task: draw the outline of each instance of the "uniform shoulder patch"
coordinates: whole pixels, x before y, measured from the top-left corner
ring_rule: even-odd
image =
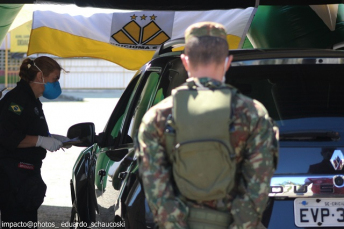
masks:
[[[20,115],[22,113],[23,109],[24,108],[19,105],[12,102],[9,107],[8,110],[9,110],[18,115]]]

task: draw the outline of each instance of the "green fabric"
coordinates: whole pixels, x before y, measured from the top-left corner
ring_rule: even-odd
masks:
[[[344,21],[344,13],[341,12],[344,12],[344,4],[339,4],[338,7],[338,11],[336,23],[337,21],[337,23],[342,22]]]
[[[172,118],[176,136],[175,139],[176,144],[175,148],[169,156],[173,164],[173,176],[178,188],[182,195],[190,199],[204,201],[224,198],[234,186],[234,181],[236,166],[235,160],[232,160],[234,153],[230,143],[229,125],[230,121],[230,107],[232,95],[232,91],[226,87],[211,90],[207,88],[190,89],[186,86],[182,86],[172,92],[173,99]]]
[[[246,37],[243,44],[242,49],[253,49],[253,45],[252,44],[248,38],[249,37]]]
[[[194,229],[228,229],[233,220],[229,212],[222,212],[215,210],[207,208],[197,208],[189,207],[189,211],[188,224],[189,228]]]
[[[331,49],[334,44],[344,41],[344,15],[343,4],[340,4],[337,16],[337,22],[335,31],[331,31],[317,14],[308,5],[302,6],[295,6],[291,5],[283,6],[259,6],[251,25],[247,35],[251,42],[254,48],[327,48]]]
[[[23,5],[24,4],[0,4],[0,44],[1,44],[7,33],[12,23],[21,9]]]

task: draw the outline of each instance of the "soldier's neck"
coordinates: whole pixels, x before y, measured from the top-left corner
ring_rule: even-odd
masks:
[[[198,66],[196,68],[192,68],[192,66],[189,70],[189,77],[201,78],[202,77],[207,77],[220,81],[222,81],[224,75],[224,71],[223,66],[215,64],[210,64],[206,65]]]

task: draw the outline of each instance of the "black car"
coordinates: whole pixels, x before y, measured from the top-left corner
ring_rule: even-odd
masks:
[[[315,227],[319,228],[344,227],[344,143],[342,137],[344,133],[344,94],[342,90],[344,83],[344,52],[333,50],[299,49],[285,50],[280,49],[260,50],[231,50],[234,59],[226,75],[226,83],[233,85],[242,93],[263,103],[270,115],[276,122],[280,130],[280,150],[278,168],[271,182],[270,198],[261,223],[268,228],[304,228]],[[111,217],[118,223],[123,222],[126,228],[153,228],[154,224],[152,215],[146,202],[138,174],[133,141],[143,115],[149,108],[170,95],[173,88],[185,82],[187,74],[180,60],[181,51],[172,51],[183,43],[183,39],[164,43],[157,51],[152,60],[142,67],[132,79],[113,111],[104,132],[96,137],[91,123],[71,127],[68,137],[76,137],[79,131],[88,142],[89,148],[83,152],[75,166],[71,185],[74,204],[73,213],[77,213],[73,219],[91,223],[96,221],[96,212],[101,212],[97,203],[97,180],[105,181],[108,169],[97,167],[97,161],[105,157],[121,163],[110,181],[106,185],[106,192],[110,192],[115,204],[115,212]]]

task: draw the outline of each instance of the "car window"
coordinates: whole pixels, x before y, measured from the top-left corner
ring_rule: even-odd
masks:
[[[159,81],[160,74],[156,72],[151,72],[149,75],[144,87],[140,95],[133,113],[128,130],[128,133],[131,138],[135,138],[134,137],[138,129],[142,119],[143,115],[145,114],[149,107],[150,101],[154,100],[154,95],[156,91],[157,85]]]
[[[171,61],[170,61],[159,84],[157,92],[153,101],[153,105],[157,104],[159,102],[163,99],[171,95],[171,93],[172,89],[177,87],[184,83],[188,77],[187,73],[182,63],[180,58],[177,58]]]
[[[143,116],[150,107],[156,104],[171,94],[172,89],[180,85],[185,82],[187,78],[187,74],[181,62],[180,58],[176,58],[166,64],[166,69],[161,78],[161,68],[156,68],[152,67],[146,71],[143,75],[137,77],[136,81],[133,80],[128,86],[121,98],[122,107],[120,108],[122,112],[117,113],[111,117],[112,122],[107,128],[107,132],[109,132],[112,139],[111,145],[113,145],[133,143],[134,136],[137,132]],[[122,100],[124,93],[126,98]]]
[[[152,72],[148,77],[146,83],[138,100],[128,128],[128,134],[132,139],[136,134],[138,129],[141,122],[143,116],[149,108],[155,105],[171,94],[172,89],[180,85],[185,82],[187,78],[187,74],[181,62],[180,58],[177,58],[166,64],[167,68],[163,73],[161,78],[157,72]]]
[[[133,100],[134,95],[137,90],[139,83],[141,79],[141,74],[136,74],[126,88],[116,106],[112,114],[111,115],[106,127],[105,128],[105,136],[107,136],[106,143],[104,143],[108,146],[115,144],[114,140],[120,135],[121,135],[121,129],[123,125],[123,121],[127,115],[131,101]]]
[[[133,96],[128,105],[128,110],[126,113],[126,117],[123,118],[121,129],[120,131],[121,135],[119,142],[119,144],[124,144],[133,143],[134,134],[138,127],[141,121],[142,117],[148,108],[149,101],[152,100],[152,97],[155,93],[156,87],[159,80],[161,68],[157,67],[158,68],[150,67],[144,74],[141,78],[140,82],[138,82],[138,86]]]
[[[154,95],[154,99],[150,101],[149,107],[150,105],[150,107],[155,105],[161,101],[165,98],[171,95],[171,91],[175,88],[186,82],[186,80],[188,77],[187,73],[182,63],[180,58],[176,58],[168,63],[165,71],[162,76],[155,94]]]
[[[318,129],[328,129],[333,126],[337,131],[340,126],[335,127],[332,123],[334,117],[344,117],[344,95],[341,89],[344,82],[344,78],[342,75],[343,69],[342,65],[330,64],[325,64],[321,65],[317,64],[311,65],[300,64],[296,65],[289,65],[238,67],[231,67],[227,74],[227,82],[238,88],[243,94],[256,99],[264,104],[272,118],[278,122],[282,132],[287,130],[300,129],[304,130],[317,128]]]
[[[123,129],[124,121],[122,120],[125,120],[125,116],[128,116],[128,112],[132,102],[133,102],[133,100],[134,96],[137,91],[137,89],[141,81],[142,80],[138,80],[136,83],[135,87],[130,96],[123,114],[118,121],[113,129],[111,133],[111,135],[113,138],[117,137],[120,130]]]

